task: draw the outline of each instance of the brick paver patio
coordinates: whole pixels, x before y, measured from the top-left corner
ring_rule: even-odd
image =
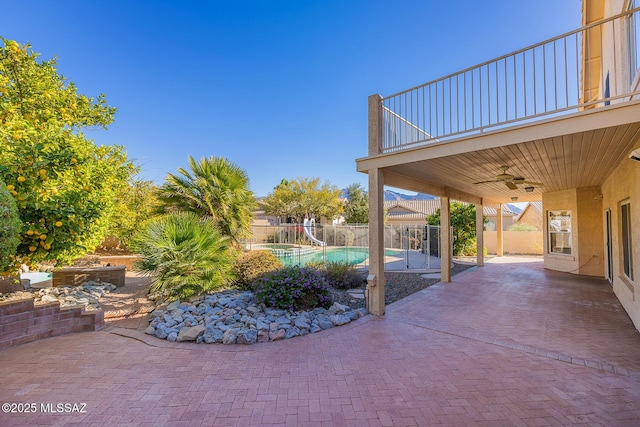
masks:
[[[247,346],[200,345],[164,342],[135,330],[112,326],[104,331],[69,335],[38,341],[0,352],[0,402],[37,403],[37,413],[0,414],[0,425],[206,425],[368,426],[407,425],[604,425],[640,426],[640,337],[605,281],[542,270],[542,262],[505,257],[453,277],[453,283],[436,285],[390,306],[384,318],[369,316],[345,326],[291,340]],[[46,403],[86,403],[83,413],[41,413]]]

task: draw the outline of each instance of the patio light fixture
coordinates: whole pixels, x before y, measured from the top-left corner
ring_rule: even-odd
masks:
[[[535,187],[531,186],[526,187],[524,188],[526,192],[530,192],[529,193],[534,191]]]

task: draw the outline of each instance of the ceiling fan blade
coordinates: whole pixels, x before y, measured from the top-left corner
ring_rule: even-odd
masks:
[[[543,183],[528,181],[523,181],[520,183],[534,186],[543,186]]]
[[[486,181],[475,182],[472,184],[480,184],[491,183],[500,182],[496,180],[488,180]]]
[[[509,189],[513,190],[517,189],[517,185],[514,183],[510,181],[506,181],[505,184]]]

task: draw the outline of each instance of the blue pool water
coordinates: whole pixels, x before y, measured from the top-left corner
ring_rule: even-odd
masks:
[[[323,253],[323,249],[317,249],[314,253],[308,254],[301,254],[296,256],[284,257],[278,257],[284,265],[290,266],[293,265],[305,265],[314,262],[332,262],[347,263],[351,265],[358,265],[365,261],[368,257],[368,248],[329,248]],[[385,250],[385,255],[392,256],[402,255],[402,251]]]
[[[33,283],[38,283],[47,281],[52,279],[52,275],[51,273],[43,272],[28,272],[26,273],[21,273],[21,275],[20,275],[22,279],[29,279],[33,285]]]

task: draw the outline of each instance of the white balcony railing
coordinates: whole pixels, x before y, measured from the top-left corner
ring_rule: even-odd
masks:
[[[567,114],[589,108],[597,108],[617,102],[624,102],[640,95],[637,82],[637,54],[640,38],[640,7],[459,72],[382,99],[383,120],[382,152],[391,152],[522,123],[556,115]]]

